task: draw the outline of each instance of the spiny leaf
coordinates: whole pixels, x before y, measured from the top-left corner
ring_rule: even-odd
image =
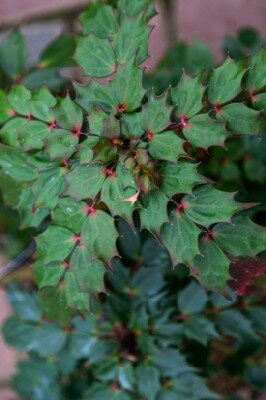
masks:
[[[263,227],[252,222],[249,217],[245,216],[238,216],[233,219],[233,224],[225,224],[225,223],[216,225],[212,232],[215,238],[215,240],[218,244],[223,250],[236,256],[254,256],[258,253],[264,251],[266,248],[266,229]]]
[[[19,133],[27,123],[27,120],[23,118],[13,118],[8,121],[5,124],[1,129],[0,132],[0,138],[3,143],[9,146],[16,147],[20,147],[19,137]]]
[[[225,140],[229,135],[223,123],[219,123],[211,118],[205,114],[201,114],[195,116],[190,119],[187,126],[183,130],[184,135],[189,141],[193,145],[198,147],[207,148],[214,145],[218,145],[223,146]]]
[[[199,224],[207,227],[211,225],[216,222],[226,222],[230,221],[234,213],[244,208],[245,204],[242,204],[235,201],[234,198],[235,193],[230,193],[221,191],[216,189],[212,186],[208,185],[198,186],[194,191],[194,196],[185,196],[182,201],[184,205],[186,215],[190,218],[195,222]]]
[[[117,254],[116,246],[117,232],[114,225],[114,221],[112,217],[108,214],[100,210],[95,210],[88,217],[83,226],[81,233],[81,243],[86,247],[87,247],[91,255],[91,256],[98,257],[109,263],[111,259]]]
[[[105,5],[98,1],[88,5],[84,12],[80,16],[79,18],[82,25],[83,30],[83,34],[87,36],[91,34],[98,36],[100,38],[107,38],[114,34],[117,29],[117,24],[115,15],[111,6]]]
[[[143,70],[139,67],[136,66],[135,57],[134,57],[125,64],[119,66],[115,77],[111,83],[111,88],[117,101],[115,112],[119,112],[120,107],[124,112],[131,112],[141,106],[141,102],[145,94],[145,90],[142,84]]]
[[[11,107],[14,111],[21,115],[27,116],[30,115],[30,104],[31,94],[29,90],[27,89],[22,85],[13,85],[8,95],[8,100]]]
[[[98,78],[108,76],[116,71],[117,63],[116,57],[113,49],[108,39],[100,39],[92,35],[84,38],[80,36],[77,40],[77,48],[75,54],[75,59],[79,65],[83,68],[85,74],[92,77]]]
[[[38,65],[42,68],[46,68],[59,67],[61,68],[66,66],[67,67],[75,65],[72,59],[73,54],[75,50],[75,41],[74,37],[70,34],[62,34],[51,42],[42,52],[40,56]]]
[[[73,239],[74,236],[72,232],[65,228],[57,226],[50,226],[45,232],[41,234],[36,238],[37,248],[38,255],[43,259],[45,263],[56,261],[63,262],[69,254],[75,245],[75,241]]]
[[[52,210],[58,203],[59,199],[59,195],[64,191],[65,187],[65,182],[63,178],[65,172],[63,168],[56,168],[54,169],[48,169],[40,173],[37,180],[33,184],[31,187],[35,202],[35,207],[48,207]]]
[[[69,131],[64,129],[55,129],[46,141],[45,150],[50,157],[51,161],[59,158],[66,159],[70,158],[75,151],[77,147],[79,141],[78,136],[74,135]]]
[[[67,189],[64,193],[65,196],[68,196],[76,200],[82,200],[88,198],[94,199],[100,190],[105,179],[101,166],[96,164],[90,165],[86,165],[77,166],[73,171],[66,174],[65,177],[67,185]]]
[[[147,103],[145,105],[142,110],[141,117],[141,121],[143,129],[147,132],[154,134],[159,133],[166,129],[170,122],[170,118],[172,107],[167,105],[167,101],[168,91],[163,96],[157,97],[152,93],[149,98]]]
[[[230,277],[229,272],[230,261],[225,255],[219,247],[212,240],[208,240],[207,241],[205,237],[201,242],[200,246],[201,254],[195,257],[194,264],[201,284],[205,287],[209,289],[216,290],[223,292],[227,282]]]
[[[169,252],[174,266],[181,263],[191,266],[194,258],[199,253],[198,238],[201,232],[201,231],[184,213],[177,210],[176,212],[173,211],[170,216],[170,223],[166,223],[163,227],[162,233],[162,237],[163,243]]]
[[[199,315],[195,315],[186,320],[183,325],[183,332],[184,336],[201,344],[206,347],[209,341],[219,337],[219,335],[215,328],[213,323],[207,318],[203,316]]]
[[[3,169],[5,174],[9,175],[12,178],[17,182],[28,182],[32,181],[37,178],[37,173],[36,168],[29,163],[28,162],[25,154],[20,151],[22,150],[0,144],[0,165]]]
[[[77,96],[76,102],[82,106],[86,110],[90,113],[92,110],[92,102],[99,104],[107,105],[111,107],[115,106],[117,102],[111,89],[111,85],[101,84],[92,79],[91,78],[88,85],[86,86],[77,83],[73,83]]]
[[[144,131],[141,124],[141,113],[134,113],[125,114],[122,116],[121,125],[121,132],[123,137],[126,138],[132,139],[136,138],[140,138],[144,133]]]
[[[171,97],[172,101],[175,105],[175,112],[178,117],[187,119],[192,117],[200,111],[203,107],[202,100],[204,89],[201,84],[200,75],[194,78],[183,74],[183,75],[177,87],[172,89],[171,90]]]
[[[158,172],[161,178],[160,186],[160,190],[170,197],[178,193],[185,193],[189,194],[192,193],[192,190],[195,185],[201,183],[205,183],[205,178],[197,173],[197,164],[185,162],[180,162],[176,164],[168,162],[163,166],[159,168]]]
[[[32,150],[35,149],[42,149],[44,145],[45,141],[51,134],[51,132],[47,124],[44,123],[40,121],[27,121],[22,127],[18,129],[19,135],[19,139],[21,143],[25,150],[26,151]]]
[[[36,208],[34,204],[34,198],[30,188],[26,188],[21,191],[20,199],[15,208],[18,212],[20,217],[20,221],[21,223],[20,228],[24,229],[28,227],[33,227],[38,228],[46,217],[49,215],[49,207]]]
[[[234,132],[245,134],[257,134],[261,128],[262,129],[263,125],[262,121],[260,117],[260,113],[246,106],[242,103],[232,103],[234,104],[229,104],[223,107],[217,115],[217,119],[221,121],[226,121],[228,129]]]
[[[181,156],[186,154],[183,148],[184,141],[180,138],[174,133],[170,131],[167,131],[162,133],[153,135],[152,136],[148,145],[149,152],[151,156],[155,159],[160,160],[166,160],[175,162]]]
[[[262,88],[266,85],[266,50],[262,48],[252,57],[250,57],[248,64],[249,69],[248,69],[246,82],[246,86],[250,91],[254,91],[258,90]]]
[[[209,81],[208,92],[208,97],[211,103],[216,105],[224,103],[236,97],[241,90],[241,84],[242,78],[245,72],[242,66],[242,63],[233,61],[229,56],[221,67],[215,68],[211,76]]]
[[[143,14],[140,14],[134,18],[126,17],[123,21],[121,26],[119,30],[113,37],[115,53],[116,53],[117,59],[120,64],[124,64],[130,60],[136,55],[136,53],[144,51],[144,55],[138,60],[139,65],[146,58],[148,42],[150,27],[147,25]]]
[[[70,271],[66,274],[64,281],[64,288],[67,302],[68,306],[69,306],[77,310],[87,310],[89,306],[89,294],[81,291],[77,280],[74,273]]]
[[[79,129],[82,127],[83,117],[82,111],[80,107],[72,101],[68,94],[65,98],[61,99],[59,99],[57,104],[56,107],[56,118],[57,122],[62,128],[69,129],[73,131],[75,131],[75,129]]]
[[[140,210],[140,214],[141,224],[142,229],[145,228],[157,234],[160,234],[160,231],[163,224],[168,221],[167,205],[169,200],[167,196],[158,190],[154,188],[149,194],[147,200],[148,204],[146,208],[145,207]]]
[[[73,232],[79,234],[84,223],[86,218],[86,213],[83,208],[87,205],[85,202],[81,202],[77,203],[77,202],[69,198],[60,198],[57,207],[53,210],[51,215],[54,224],[67,228]]]
[[[99,260],[92,260],[89,252],[86,247],[81,245],[81,246],[76,247],[71,258],[69,271],[73,273],[80,288],[80,292],[86,292],[92,294],[96,294],[104,291],[104,277],[106,269],[103,263]]]

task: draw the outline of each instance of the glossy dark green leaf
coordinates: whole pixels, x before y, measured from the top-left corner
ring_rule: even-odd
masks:
[[[73,233],[67,229],[59,226],[50,226],[45,232],[37,236],[36,240],[37,248],[37,252],[39,256],[43,259],[45,263],[56,261],[63,262],[69,254],[73,248],[75,244],[74,237]]]
[[[19,149],[14,148],[0,144],[0,165],[3,169],[5,174],[6,174],[12,178],[17,182],[29,182],[34,180],[37,176],[37,172],[35,168],[28,162],[25,154]]]
[[[37,180],[32,184],[31,188],[33,195],[35,201],[34,202],[35,207],[47,207],[52,209],[58,204],[59,200],[59,196],[65,189],[65,182],[63,177],[65,173],[63,168],[56,168],[52,169],[48,169],[40,173]]]
[[[189,314],[196,314],[202,312],[205,308],[208,300],[207,295],[205,291],[199,284],[194,281],[192,281],[189,285],[184,288],[178,295],[178,305],[179,309],[182,313]]]
[[[58,124],[63,128],[72,130],[74,133],[75,129],[79,129],[82,127],[83,117],[82,111],[80,107],[72,101],[68,94],[65,98],[61,99],[59,99],[56,108],[56,119]]]
[[[161,167],[158,171],[161,178],[160,188],[166,195],[171,196],[178,193],[192,193],[193,187],[197,184],[206,182],[202,176],[197,173],[197,164],[190,163],[184,162],[180,162],[176,164],[168,162],[165,166]]]
[[[141,226],[143,230],[145,228],[159,235],[163,224],[168,221],[167,205],[169,200],[167,196],[158,190],[154,189],[148,194],[148,204],[146,208],[144,207],[140,210],[140,214]]]
[[[215,328],[213,323],[207,318],[200,315],[196,315],[189,318],[184,323],[183,329],[183,333],[187,338],[196,341],[204,346],[208,346],[207,345],[209,341],[219,337],[219,336]]]
[[[221,109],[219,114],[217,114],[217,119],[221,121],[225,121],[227,125],[228,129],[234,132],[242,134],[257,134],[263,126],[262,120],[260,116],[260,113],[246,106],[242,103],[232,103],[234,104],[229,104],[225,106]]]
[[[148,400],[155,400],[156,397],[160,388],[160,382],[159,380],[160,378],[158,370],[155,367],[147,365],[139,365],[136,370],[136,375],[139,394],[143,396]]]
[[[100,39],[92,35],[84,38],[80,36],[77,40],[77,48],[75,54],[75,58],[76,62],[83,68],[85,75],[97,78],[98,77],[103,77],[108,76],[115,72],[117,67],[117,62],[115,54],[111,44],[108,39]]]
[[[249,69],[248,69],[246,82],[245,82],[247,87],[250,91],[254,91],[258,90],[262,88],[266,85],[266,50],[262,48],[254,56],[249,59],[248,65]]]
[[[166,160],[175,162],[181,156],[185,154],[185,152],[183,148],[184,140],[180,138],[174,133],[170,131],[167,131],[162,133],[153,135],[150,142],[148,146],[149,152],[152,157],[157,160]]]
[[[62,129],[55,129],[46,141],[45,152],[49,155],[51,160],[54,160],[58,158],[66,159],[70,158],[75,151],[77,147],[79,140],[77,136],[72,134],[70,131]]]
[[[81,233],[81,229],[86,218],[86,213],[84,209],[87,203],[83,202],[77,202],[69,198],[61,198],[58,203],[57,207],[53,210],[51,216],[52,216],[52,220],[55,225],[58,225],[66,228],[77,234]]]
[[[143,129],[147,132],[154,134],[161,132],[167,128],[170,123],[170,118],[172,107],[168,106],[166,100],[168,93],[166,93],[158,98],[153,94],[150,95],[148,101],[145,105],[142,110],[141,117],[141,121]]]
[[[80,21],[82,25],[84,35],[88,35],[92,34],[97,36],[101,38],[107,38],[113,34],[114,34],[117,28],[117,24],[115,15],[111,6],[105,5],[98,1],[94,2],[96,3],[89,4],[85,10],[80,16]]]
[[[245,70],[244,70],[241,62],[236,62],[228,57],[221,67],[215,68],[210,78],[208,88],[208,97],[211,103],[216,105],[224,103],[236,97],[241,90],[241,83]]]
[[[81,233],[81,241],[88,249],[91,255],[91,256],[98,257],[102,259],[108,263],[117,253],[116,247],[117,231],[116,231],[113,218],[108,214],[100,210],[95,210],[95,213],[89,215],[83,226]]]
[[[189,120],[188,124],[183,130],[184,135],[189,141],[192,145],[208,149],[211,146],[218,145],[223,146],[225,140],[229,135],[226,130],[225,125],[214,120],[205,114],[201,114],[195,116]]]
[[[185,196],[182,202],[185,203],[185,214],[195,222],[199,224],[207,227],[216,222],[226,222],[230,221],[234,213],[242,209],[246,205],[236,202],[234,199],[235,193],[224,192],[216,189],[212,186],[208,185],[203,185],[197,187],[194,191],[194,196]]]
[[[96,165],[82,165],[77,167],[72,171],[65,175],[65,177],[67,184],[67,188],[64,194],[78,201],[84,199],[89,198],[94,199],[101,189],[103,183],[105,179],[105,176],[100,165],[94,164]]]
[[[219,224],[214,227],[213,232],[215,240],[218,244],[223,250],[236,256],[254,256],[258,253],[264,251],[266,248],[266,228],[254,223],[249,217],[245,216],[239,216],[234,218],[232,224]]]
[[[25,125],[24,123],[22,129],[18,129],[19,137],[22,147],[26,150],[24,151],[29,151],[35,149],[42,149],[44,145],[46,140],[51,134],[51,132],[47,124],[44,123],[40,121],[33,121],[29,120]]]
[[[216,290],[223,292],[227,282],[230,278],[229,270],[230,262],[229,260],[219,247],[212,241],[202,239],[200,247],[201,253],[202,255],[195,257],[194,264],[199,277],[200,283],[205,287],[209,289]]]
[[[199,253],[198,238],[201,231],[184,213],[176,212],[172,212],[170,216],[170,223],[164,224],[162,232],[162,237],[163,243],[169,252],[174,266],[180,263],[191,265],[194,258]]]
[[[196,114],[201,110],[203,106],[202,102],[202,98],[204,90],[203,86],[201,85],[200,76],[194,78],[183,74],[183,75],[177,87],[171,90],[171,97],[172,101],[175,105],[175,112],[178,117],[183,118],[190,118]]]

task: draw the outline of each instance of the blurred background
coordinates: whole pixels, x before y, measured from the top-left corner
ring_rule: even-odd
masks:
[[[177,83],[183,68],[192,73],[197,72],[206,67],[211,67],[224,59],[225,54],[229,52],[232,57],[239,58],[253,52],[261,43],[265,43],[266,31],[266,0],[158,0],[156,5],[160,15],[153,20],[155,27],[151,35],[150,53],[151,58],[147,64],[147,82],[152,83],[159,92],[165,89],[169,83]],[[0,0],[0,43],[13,27],[20,27],[29,50],[29,64],[37,63],[41,53],[50,41],[63,32],[75,33],[79,31],[78,15],[88,0]],[[238,153],[233,149],[231,158],[230,151],[225,158],[224,149],[216,151],[215,157],[206,163],[205,172],[218,181],[220,186],[232,190],[240,186],[242,199],[247,200],[258,201],[262,204],[256,215],[257,220],[265,220],[265,203],[266,158],[262,145],[256,142],[244,142]],[[0,206],[0,267],[6,265],[15,255],[19,254],[30,241],[31,232],[18,232],[18,219],[16,214],[3,206],[1,201]],[[0,337],[0,400],[11,400],[16,398],[8,389],[8,378],[14,371],[18,355],[6,347]],[[0,290],[0,325],[9,313],[3,285]],[[68,76],[76,74],[71,67],[62,73]],[[262,395],[261,400],[265,400],[266,396]],[[233,142],[232,147],[239,146]],[[249,399],[247,394],[244,398]]]

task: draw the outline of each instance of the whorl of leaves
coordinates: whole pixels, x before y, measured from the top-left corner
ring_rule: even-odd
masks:
[[[253,256],[265,249],[266,239],[265,230],[234,214],[250,206],[234,201],[234,193],[221,192],[197,173],[197,166],[186,153],[186,144],[206,149],[212,146],[222,146],[230,134],[255,135],[266,125],[262,106],[258,107],[257,99],[263,102],[262,92],[266,83],[266,52],[262,49],[249,59],[247,67],[228,58],[223,65],[213,70],[205,88],[201,82],[201,76],[190,77],[184,74],[178,86],[157,97],[152,90],[144,90],[142,62],[148,58],[148,41],[151,29],[147,22],[154,14],[153,3],[146,0],[136,3],[128,0],[120,0],[116,9],[97,1],[89,5],[81,17],[84,35],[78,38],[75,58],[89,78],[87,86],[75,82],[76,99],[72,100],[69,95],[60,99],[55,98],[45,87],[31,92],[21,85],[14,85],[8,95],[1,94],[0,119],[5,123],[0,132],[0,165],[6,179],[12,180],[18,200],[15,206],[21,216],[21,227],[44,227],[43,221],[49,222],[47,229],[36,237],[38,261],[33,267],[41,288],[59,286],[65,292],[68,305],[79,310],[88,309],[90,296],[105,290],[103,280],[106,267],[110,269],[112,259],[118,255],[116,219],[123,218],[133,226],[137,213],[141,229],[149,229],[168,250],[174,265],[184,263],[205,287],[223,291],[229,277],[230,256]],[[94,79],[109,77],[108,82]]]

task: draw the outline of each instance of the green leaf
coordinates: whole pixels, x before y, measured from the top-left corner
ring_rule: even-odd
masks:
[[[190,77],[184,73],[177,87],[172,89],[171,90],[171,97],[172,101],[175,105],[175,112],[178,117],[187,119],[192,117],[200,111],[203,107],[202,100],[204,89],[201,84],[200,76],[195,77]]]
[[[88,309],[89,305],[89,294],[87,293],[81,292],[79,285],[74,273],[70,271],[65,275],[64,286],[65,292],[68,306],[69,306],[77,310],[84,310]]]
[[[123,107],[124,112],[131,112],[140,107],[141,106],[141,102],[146,92],[142,85],[143,73],[142,68],[136,66],[135,57],[131,59],[124,65],[119,65],[117,72],[114,78],[111,83],[111,88],[117,101],[116,108]],[[117,109],[114,111],[117,112]]]
[[[249,337],[255,338],[256,334],[252,328],[251,321],[248,319],[237,310],[232,309],[230,310],[225,310],[220,313],[217,319],[217,325],[222,334],[234,337],[240,340]]]
[[[259,89],[263,88],[266,84],[266,53],[265,49],[262,48],[253,56],[249,58],[248,67],[247,78],[245,83],[248,90],[253,91],[259,90]]]
[[[0,165],[3,169],[5,174],[6,174],[12,178],[17,182],[29,182],[34,180],[37,176],[37,172],[35,168],[27,162],[27,159],[25,154],[20,151],[22,150],[0,144]]]
[[[91,255],[91,256],[98,257],[102,259],[108,263],[117,253],[116,247],[117,231],[116,231],[113,218],[108,214],[100,210],[95,210],[95,213],[93,213],[88,217],[83,226],[81,233],[81,241],[88,249]]]
[[[241,83],[245,70],[244,70],[241,62],[237,62],[233,61],[229,56],[221,67],[215,68],[211,76],[209,81],[208,92],[208,97],[211,103],[216,105],[224,103],[236,97],[241,90]]]
[[[204,289],[197,283],[193,280],[178,295],[178,307],[180,311],[181,312],[187,314],[196,314],[202,312],[205,308],[208,300],[207,295]]]
[[[69,129],[73,131],[78,128],[79,130],[82,126],[83,120],[83,116],[81,108],[71,100],[71,99],[68,94],[65,98],[61,99],[59,99],[57,104],[56,107],[56,118],[57,122],[62,128]]]
[[[126,174],[123,170],[122,174],[114,177],[107,178],[104,183],[102,187],[101,194],[101,200],[106,203],[113,216],[120,216],[128,221],[132,221],[132,215],[134,208],[129,201],[124,201],[134,195],[137,191],[135,183],[132,176],[132,187],[124,188],[123,179],[123,174]]]
[[[166,129],[170,122],[170,118],[172,107],[167,105],[167,101],[168,91],[163,96],[157,97],[153,94],[150,95],[148,101],[145,105],[142,110],[141,117],[141,121],[143,129],[147,132],[154,134],[159,133]]]
[[[203,148],[208,148],[211,146],[218,145],[223,146],[225,140],[229,135],[226,130],[225,125],[214,120],[205,114],[201,114],[195,116],[189,120],[188,124],[183,130],[184,135],[189,141],[192,145]]]
[[[131,113],[127,114],[123,114],[121,121],[122,132],[122,136],[129,139],[140,138],[144,133],[144,131],[141,124],[141,113]]]
[[[261,93],[256,95],[252,102],[253,106],[256,110],[261,111],[266,115],[266,93]]]
[[[78,136],[72,134],[70,131],[62,129],[55,129],[46,141],[45,152],[49,155],[51,160],[54,160],[60,158],[66,159],[70,158],[75,151],[77,147],[79,141]]]
[[[205,287],[209,289],[216,290],[223,292],[227,282],[230,277],[229,270],[230,262],[229,260],[218,246],[212,241],[203,239],[200,245],[201,252],[202,256],[196,256],[194,261],[194,265],[198,274],[200,283]]]
[[[184,356],[177,350],[172,348],[164,348],[162,349],[158,348],[154,353],[153,362],[155,366],[159,368],[161,376],[169,378],[170,377],[175,377],[179,375],[182,375],[189,371],[193,370],[193,367],[189,366],[186,361]]]
[[[150,30],[146,22],[143,14],[140,14],[134,18],[126,17],[123,21],[121,26],[119,30],[113,37],[114,47],[118,62],[121,64],[125,64],[134,57],[138,52],[138,64],[144,61],[147,57],[147,52],[148,42]]]
[[[97,294],[104,291],[104,277],[106,269],[103,263],[99,260],[91,260],[90,254],[87,248],[81,245],[75,249],[71,258],[70,267],[69,271],[73,273],[80,288],[80,292],[87,292],[93,294]]]
[[[19,134],[19,138],[21,143],[25,150],[25,151],[29,151],[35,149],[42,149],[44,145],[45,141],[51,134],[51,132],[47,124],[44,123],[40,121],[32,121],[30,120],[25,124],[18,130]]]
[[[201,231],[185,214],[177,210],[176,212],[172,212],[170,216],[170,223],[164,224],[162,232],[162,237],[163,243],[169,252],[174,266],[180,263],[183,263],[187,265],[191,265],[194,258],[199,253],[198,238]]]
[[[77,167],[72,171],[66,174],[65,177],[67,184],[67,188],[64,194],[78,201],[89,198],[94,199],[97,195],[101,189],[104,181],[105,180],[105,176],[100,165],[95,164],[93,165],[82,165]]]
[[[184,140],[180,138],[174,133],[170,131],[167,131],[160,134],[153,135],[149,143],[148,147],[150,155],[155,159],[160,160],[166,160],[175,162],[181,156],[185,154],[185,152],[183,148]]]
[[[26,188],[21,191],[20,199],[15,208],[18,212],[20,217],[20,229],[24,229],[28,227],[33,227],[38,228],[46,217],[49,215],[49,210],[47,207],[43,208],[36,208],[34,204],[34,198],[30,188]]]
[[[61,395],[60,392],[60,387],[58,381],[58,372],[56,366],[51,361],[35,359],[29,359],[31,360],[21,361],[18,364],[18,372],[14,376],[12,380],[12,386],[22,399],[23,398],[38,400],[60,400]],[[35,397],[31,396],[36,393]]]
[[[12,79],[20,76],[24,72],[26,65],[28,56],[28,52],[25,43],[24,37],[18,29],[14,29],[10,34],[5,37],[0,46],[0,66],[9,78]]]
[[[156,397],[159,391],[161,386],[160,383],[160,377],[159,372],[155,367],[147,365],[139,365],[136,369],[136,376],[137,380],[138,390],[141,396],[143,396],[148,400],[155,400]]]
[[[8,294],[8,300],[11,306],[15,313],[19,315],[24,321],[40,321],[41,317],[41,312],[35,293],[31,294],[27,291],[22,289],[17,283],[13,282],[8,286],[7,296]]]
[[[67,307],[67,304],[64,287],[60,285],[58,288],[50,287],[46,287],[40,290],[39,295],[40,303],[42,311],[46,317],[63,326],[68,326],[70,320],[73,316],[73,311]]]
[[[103,104],[112,107],[116,105],[116,99],[110,85],[101,84],[92,79],[89,82],[88,86],[80,85],[82,84],[74,83],[73,85],[75,89],[77,96],[76,102],[82,106],[86,110],[90,113],[91,111],[91,102],[95,102],[98,104],[102,103]]]
[[[108,39],[100,39],[94,36],[84,37],[79,37],[77,40],[77,48],[75,54],[75,59],[78,64],[83,68],[85,74],[96,78],[108,76],[115,72],[117,67],[117,63],[116,59],[115,54]]]
[[[167,205],[169,200],[167,196],[158,190],[154,189],[149,192],[147,198],[148,204],[146,208],[142,208],[140,211],[141,229],[145,228],[157,234],[160,234],[161,228],[164,223],[168,221]]]
[[[51,217],[52,215],[52,220],[55,225],[58,225],[66,228],[77,234],[79,234],[84,223],[86,218],[86,212],[83,210],[87,203],[83,202],[78,203],[70,198],[63,198],[60,199],[56,208],[52,212]]]
[[[18,147],[20,146],[19,137],[19,133],[27,123],[27,120],[23,118],[17,118],[17,117],[11,119],[5,123],[3,127],[1,128],[0,133],[1,142],[2,142],[7,145],[14,147]]]
[[[12,109],[19,114],[26,116],[30,116],[30,104],[31,94],[29,90],[27,89],[22,85],[13,85],[8,95],[8,100]]]
[[[35,200],[34,207],[48,207],[52,210],[58,203],[59,199],[59,195],[64,191],[65,187],[65,182],[63,178],[65,172],[64,168],[54,168],[45,170],[39,174],[38,179],[32,184],[31,189]]]
[[[203,345],[203,346],[207,346],[209,341],[219,337],[219,336],[212,322],[207,318],[200,315],[196,315],[189,318],[184,322],[183,327],[183,333],[186,338],[193,340]]]
[[[185,214],[195,222],[199,224],[207,227],[214,223],[219,222],[226,222],[230,221],[234,213],[242,209],[246,205],[236,202],[234,198],[235,193],[224,192],[216,189],[212,186],[209,185],[199,186],[194,190],[194,196],[185,196],[182,202],[185,203]]]
[[[111,6],[105,5],[98,1],[88,5],[84,12],[79,17],[83,30],[83,35],[88,35],[92,34],[101,38],[108,38],[116,32],[117,28],[117,24],[115,15]]]
[[[74,236],[72,232],[65,228],[57,226],[50,226],[45,232],[36,237],[37,250],[39,257],[43,258],[46,264],[47,263],[54,261],[60,262],[64,261],[75,245]]]
[[[0,89],[0,124],[2,124],[7,121],[11,117],[12,113],[12,110],[9,104],[8,103],[7,98],[4,92]]]
[[[42,288],[46,287],[51,286],[53,287],[58,285],[60,282],[65,272],[65,269],[62,263],[61,265],[60,262],[53,262],[43,267],[43,275],[38,287]]]
[[[75,154],[75,158],[79,160],[79,164],[81,165],[84,164],[88,164],[92,161],[93,157],[93,152],[92,148],[96,145],[99,139],[96,137],[91,136],[82,142],[77,146],[77,150]]]
[[[193,187],[197,184],[206,182],[202,176],[197,173],[197,168],[198,164],[194,164],[180,161],[178,164],[168,162],[165,166],[159,168],[158,172],[161,178],[160,189],[163,192],[167,195],[171,197],[175,194],[180,193],[192,193]]]
[[[233,219],[233,224],[225,224],[225,223],[216,225],[212,232],[215,238],[215,240],[218,244],[223,250],[236,256],[254,256],[258,253],[264,251],[266,248],[266,229],[250,220],[249,216],[238,216]]]
[[[72,57],[74,53],[76,45],[75,46],[75,41],[72,35],[68,34],[62,34],[52,41],[42,52],[39,59],[38,64],[39,67],[43,68],[60,67],[60,68],[74,65],[73,64]]]
[[[260,117],[260,113],[256,111],[249,108],[242,103],[232,103],[234,104],[229,104],[225,106],[221,109],[219,114],[217,114],[217,119],[221,121],[226,121],[228,130],[242,134],[257,134],[261,128],[262,129],[263,125],[262,121]]]

